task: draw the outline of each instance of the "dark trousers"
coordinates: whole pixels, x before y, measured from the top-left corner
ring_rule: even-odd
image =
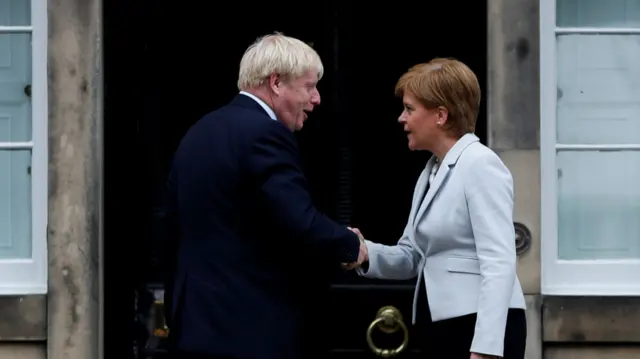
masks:
[[[462,359],[470,359],[470,349],[474,335],[477,314],[472,314],[434,322],[432,321],[423,279],[421,285],[418,305],[416,325],[417,335],[414,340],[426,357],[433,358]],[[524,359],[527,333],[526,318],[524,309],[509,309],[505,333],[503,359]]]

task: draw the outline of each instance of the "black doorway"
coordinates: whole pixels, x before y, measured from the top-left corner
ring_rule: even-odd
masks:
[[[351,2],[330,1],[317,3],[286,1],[270,6],[231,2],[215,7],[170,1],[134,0],[112,0],[104,2],[105,63],[105,359],[134,358],[133,341],[145,336],[144,328],[135,324],[136,308],[148,285],[158,281],[152,218],[172,154],[184,132],[204,114],[228,102],[238,92],[235,85],[239,60],[245,48],[259,35],[279,31],[311,43],[324,60],[325,75],[319,86],[323,102],[298,135],[306,172],[318,207],[343,223],[357,226],[374,240],[391,243],[397,240],[405,225],[413,188],[429,154],[408,152],[405,136],[396,120],[401,110],[401,101],[393,96],[393,88],[399,76],[412,65],[438,57],[455,57],[468,64],[478,75],[482,87],[486,92],[486,1],[423,2],[418,7],[396,2],[381,3],[381,7],[357,7]],[[477,132],[482,141],[486,139],[486,113],[483,99]],[[469,15],[461,25],[453,20],[463,6]],[[358,279],[346,275],[343,283],[356,283]]]

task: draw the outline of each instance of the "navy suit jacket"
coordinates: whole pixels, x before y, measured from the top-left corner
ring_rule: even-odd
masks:
[[[293,133],[278,121],[274,121],[256,101],[240,93],[227,105],[203,117],[188,131],[176,151],[169,176],[165,209],[162,220],[165,237],[165,265],[171,277],[165,295],[171,343],[174,348],[191,353],[252,359],[283,359],[306,358],[319,349],[326,334],[312,331],[321,319],[331,279],[342,262],[355,262],[358,256],[360,242],[355,234],[317,211],[312,202],[301,167],[298,148]]]

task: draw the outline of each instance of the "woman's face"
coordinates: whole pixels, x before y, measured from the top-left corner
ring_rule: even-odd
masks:
[[[425,108],[411,93],[406,92],[403,96],[403,101],[404,109],[397,121],[402,124],[407,135],[409,149],[413,151],[416,150],[428,150],[432,151],[433,145],[443,134],[442,126],[445,123],[447,115],[446,111],[440,108],[430,109]]]

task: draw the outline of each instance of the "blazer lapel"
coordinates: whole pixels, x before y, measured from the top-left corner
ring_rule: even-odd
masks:
[[[424,197],[424,199],[420,205],[419,209],[414,221],[414,227],[416,227],[422,217],[429,206],[431,202],[445,181],[449,173],[449,167],[444,161],[438,170],[433,182],[429,187],[428,191]]]
[[[420,176],[418,181],[416,190],[413,198],[411,210],[411,219],[412,223],[415,221],[416,215],[419,209],[424,198],[425,192],[427,189],[429,174],[431,170],[435,164],[436,160],[435,156],[432,156],[428,161],[425,168],[422,172]]]
[[[419,208],[413,222],[414,228],[418,225],[422,217],[425,213],[438,192],[446,182],[451,168],[455,166],[460,156],[468,146],[480,140],[473,134],[469,133],[460,138],[456,143],[449,151],[441,163],[433,182],[430,186],[428,191],[422,202],[418,202]],[[428,175],[436,160],[435,156],[432,156],[428,163],[427,168],[425,168],[427,175],[422,188],[425,188],[428,181]]]

